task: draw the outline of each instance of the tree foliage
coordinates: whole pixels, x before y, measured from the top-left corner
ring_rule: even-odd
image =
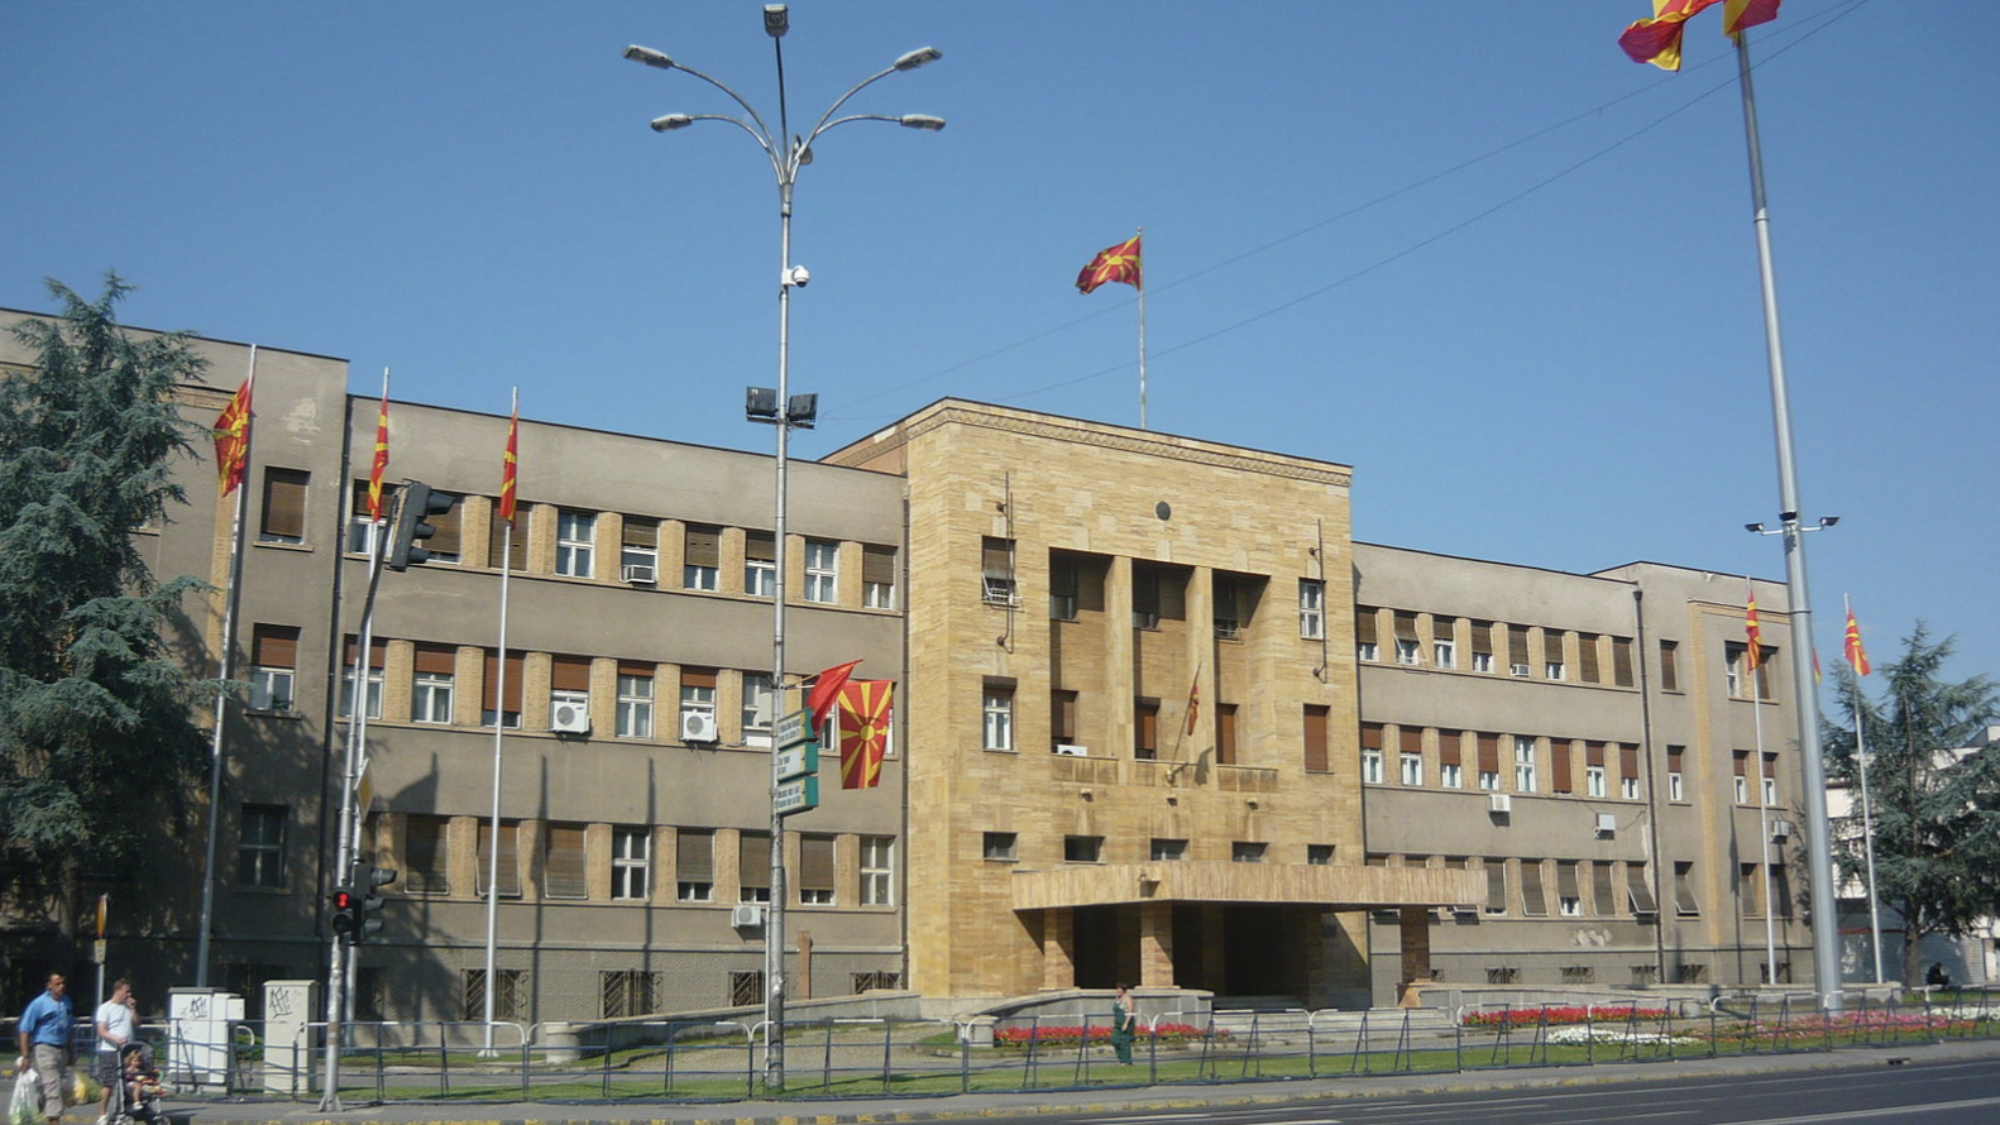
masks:
[[[1938,676],[1954,647],[1950,638],[1933,642],[1922,621],[1903,642],[1899,658],[1882,669],[1880,698],[1870,699],[1847,665],[1836,665],[1836,700],[1847,721],[1845,730],[1828,726],[1823,735],[1831,779],[1850,781],[1856,818],[1862,815],[1854,719],[1859,711],[1872,812],[1877,896],[1880,906],[1898,911],[1904,920],[1903,980],[1912,986],[1919,981],[1920,941],[1931,934],[1964,935],[1978,918],[2000,913],[2000,744],[1965,752],[2000,715],[2000,697],[1992,680],[1982,675],[1954,684]],[[1867,878],[1863,834],[1859,830],[1837,834],[1835,856],[1844,874],[1857,882]]]
[[[14,336],[36,354],[32,372],[0,376],[0,843],[0,900],[29,915],[65,917],[76,901],[79,878],[118,879],[134,873],[149,816],[154,825],[182,799],[205,758],[204,736],[191,720],[191,707],[210,689],[172,659],[162,629],[179,613],[182,595],[207,588],[193,577],[156,582],[133,539],[134,529],[165,520],[168,504],[185,502],[169,468],[199,431],[181,417],[171,397],[177,383],[196,379],[205,366],[185,334],[133,339],[115,322],[114,306],[130,288],[113,273],[94,303],[51,280],[60,314],[14,326]]]

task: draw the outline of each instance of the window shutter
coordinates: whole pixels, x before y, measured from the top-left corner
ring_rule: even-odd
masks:
[[[546,858],[544,872],[544,892],[551,898],[587,898],[588,892],[585,841],[585,826],[576,824],[546,826]]]
[[[1232,765],[1237,764],[1236,725],[1236,705],[1231,703],[1219,703],[1217,707],[1217,731],[1216,760],[1217,764]]]
[[[1362,749],[1382,750],[1384,743],[1384,727],[1380,724],[1363,722],[1360,728],[1360,745]]]
[[[1498,734],[1481,732],[1477,737],[1478,770],[1485,773],[1498,773],[1499,767]]]
[[[1620,764],[1620,778],[1636,778],[1640,776],[1639,757],[1639,749],[1638,745],[1619,744]]]
[[[527,504],[518,504],[512,535],[512,550],[509,569],[523,573],[527,567],[527,560],[531,511]],[[489,535],[487,567],[497,569],[502,567],[508,533],[507,522],[500,517],[497,501],[490,501],[492,517],[489,523]]]
[[[834,838],[830,836],[816,835],[800,835],[799,883],[802,890],[833,890],[835,886]]]
[[[1558,877],[1558,896],[1564,898],[1581,899],[1577,861],[1559,861],[1557,869]]]
[[[1072,743],[1076,741],[1077,695],[1076,691],[1059,690],[1052,692],[1052,731],[1055,742]]]
[[[717,673],[715,669],[709,668],[690,668],[682,668],[680,680],[682,687],[705,688],[714,689],[717,685]]]
[[[1407,754],[1421,754],[1422,743],[1421,734],[1421,728],[1411,726],[1399,728],[1400,752]]]
[[[1546,661],[1550,663],[1563,663],[1565,659],[1564,654],[1563,635],[1560,630],[1550,629],[1544,629],[1544,651]]]
[[[1441,766],[1461,766],[1462,762],[1461,732],[1456,730],[1440,730],[1438,734],[1439,740],[1439,760]]]
[[[657,520],[625,515],[622,526],[622,544],[627,547],[650,548],[657,549],[659,538],[659,524]]]
[[[1732,752],[1733,762],[1733,774],[1737,777],[1747,777],[1747,766],[1749,755],[1748,751],[1737,750]]]
[[[688,524],[685,529],[684,561],[686,565],[711,568],[719,568],[720,546],[720,529],[709,525]]]
[[[1504,913],[1507,907],[1506,872],[1503,860],[1489,859],[1484,862],[1488,885],[1486,907],[1489,912]]]
[[[1670,745],[1667,750],[1667,762],[1669,771],[1677,773],[1683,772],[1684,767],[1685,747]]]
[[[497,695],[500,666],[497,655],[492,649],[484,652],[484,678],[482,686],[482,710],[516,713],[521,710],[523,670],[523,656],[518,653],[509,653],[506,658],[505,671],[505,700],[503,705]]]
[[[434,535],[421,543],[423,547],[435,554],[461,555],[462,549],[462,517],[465,504],[462,498],[448,512],[429,516],[427,520],[435,529]]]
[[[267,537],[304,541],[305,536],[305,509],[309,474],[298,470],[267,468],[264,479],[263,520],[262,532]]]
[[[379,669],[385,667],[386,639],[374,639],[371,641],[367,666],[372,669]],[[342,669],[351,670],[354,664],[358,645],[357,638],[349,636],[344,647]]]
[[[768,889],[770,885],[771,839],[768,834],[744,832],[739,837],[739,885],[746,889]]]
[[[1471,626],[1471,651],[1476,654],[1491,655],[1493,651],[1492,644],[1492,623],[1487,621],[1474,621]]]
[[[1547,908],[1545,899],[1542,866],[1540,861],[1523,859],[1521,863],[1522,887],[1525,914],[1535,916],[1547,915]]]
[[[1377,631],[1376,610],[1368,607],[1357,607],[1355,623],[1357,644],[1366,644],[1371,645],[1377,643]]]
[[[1645,865],[1638,863],[1627,863],[1627,886],[1632,909],[1635,914],[1656,914],[1658,908],[1647,879]],[[1677,877],[1676,894],[1681,900],[1681,907],[1685,913],[1696,913],[1692,890]]]
[[[1149,759],[1157,757],[1159,704],[1157,699],[1139,699],[1135,705],[1136,727],[1136,748],[1138,757]],[[1322,760],[1324,755],[1324,744],[1322,736],[1321,750]],[[1312,745],[1308,741],[1308,755]]]
[[[1678,646],[1677,642],[1662,640],[1660,644],[1660,677],[1662,690],[1671,691],[1679,691],[1677,680],[1677,658]]]
[[[455,673],[455,659],[456,651],[452,646],[424,643],[416,645],[414,661],[414,670],[420,674],[451,675]]]
[[[1606,743],[1595,742],[1586,742],[1586,765],[1602,767],[1606,764]]]
[[[1313,772],[1326,772],[1329,767],[1328,723],[1329,708],[1318,705],[1307,705],[1304,710],[1304,769]]]
[[[448,893],[445,864],[447,833],[447,822],[440,817],[411,815],[405,822],[405,836],[403,853],[402,888],[409,893]]]
[[[769,562],[775,562],[775,543],[774,534],[770,532],[748,531],[745,537],[745,560]]]
[[[586,657],[557,656],[552,659],[552,690],[588,692],[590,688],[590,659]]]
[[[677,833],[676,864],[676,876],[679,881],[689,882],[712,883],[714,876],[713,850],[714,834],[708,830],[679,829]]]
[[[1592,872],[1594,913],[1600,916],[1613,916],[1618,913],[1614,893],[1613,868],[1609,861],[1596,861],[1593,865]]]
[[[253,627],[252,660],[254,666],[268,668],[296,668],[296,652],[300,631],[298,627],[258,624]]]
[[[1529,654],[1529,639],[1527,626],[1509,625],[1508,632],[1510,663],[1524,665],[1530,663]]]
[[[1573,744],[1569,739],[1551,738],[1552,783],[1554,792],[1563,793],[1572,793],[1572,777],[1574,750]]]
[[[1432,623],[1432,635],[1435,641],[1449,643],[1454,641],[1455,633],[1455,619],[1448,617],[1434,617]]]
[[[1418,639],[1416,627],[1416,618],[1414,613],[1396,611],[1393,615],[1393,625],[1396,637],[1400,640],[1414,641]]]
[[[1580,676],[1583,682],[1592,683],[1600,682],[1600,670],[1598,652],[1598,634],[1580,633],[1578,637],[1579,641],[1579,654]]]
[[[1612,641],[1613,649],[1613,681],[1616,686],[1631,687],[1635,684],[1632,647],[1632,642],[1630,638],[1614,637]]]
[[[894,586],[896,574],[896,554],[894,548],[869,545],[864,544],[862,559],[862,579],[864,583],[887,585]]]
[[[504,822],[500,825],[497,890],[501,896],[519,896],[521,892],[517,846],[518,822]],[[478,868],[475,881],[478,893],[486,894],[488,875],[492,862],[492,823],[488,820],[481,820],[478,829]]]

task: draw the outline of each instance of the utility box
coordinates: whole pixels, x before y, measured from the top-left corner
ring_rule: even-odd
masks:
[[[264,984],[265,1033],[263,1051],[263,1090],[269,1094],[298,1096],[311,1092],[312,1045],[309,1030],[315,1014],[321,1010],[320,982],[312,980],[272,980]]]
[[[206,1086],[228,1087],[232,1028],[244,1018],[244,1004],[241,996],[218,989],[204,988],[174,988],[169,990],[169,1052],[163,1069],[170,1082],[198,1088]]]

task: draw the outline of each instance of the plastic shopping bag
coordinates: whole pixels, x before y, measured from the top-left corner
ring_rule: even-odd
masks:
[[[72,1069],[68,1075],[64,1087],[66,1102],[68,1106],[86,1105],[96,1103],[101,1099],[103,1092],[101,1084],[81,1069]]]
[[[10,1104],[9,1125],[40,1125],[41,1114],[39,1082],[35,1070],[27,1069],[18,1074]]]

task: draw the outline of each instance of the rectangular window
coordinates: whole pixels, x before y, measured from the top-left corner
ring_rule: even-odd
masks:
[[[988,750],[1014,750],[1013,730],[1014,688],[1012,684],[1001,684],[990,681],[983,688],[982,721],[982,748]]]
[[[1537,791],[1535,739],[1524,736],[1514,736],[1515,791],[1522,793],[1533,793]]]
[[[1633,687],[1635,683],[1635,672],[1633,658],[1632,639],[1624,637],[1612,637],[1613,659],[1613,681],[1616,687]]]
[[[1306,851],[1306,864],[1313,866],[1331,866],[1335,855],[1336,846],[1331,844],[1308,844]]]
[[[616,733],[617,737],[648,740],[654,737],[654,668],[648,664],[620,662],[617,675]]]
[[[249,697],[247,705],[252,710],[288,712],[294,709],[294,686],[297,648],[300,632],[298,627],[263,624],[253,625]]]
[[[382,716],[383,680],[386,657],[386,640],[377,639],[371,642],[366,663],[364,683],[362,689],[365,717],[371,720],[379,720]],[[342,663],[342,686],[337,706],[339,718],[351,718],[355,694],[354,676],[358,642],[354,637],[349,637],[346,642]]]
[[[245,888],[283,889],[285,885],[284,858],[285,825],[288,818],[288,810],[285,806],[245,804],[241,809],[241,830],[239,845],[237,886]]]
[[[1531,673],[1530,661],[1529,634],[1528,627],[1520,625],[1507,625],[1510,674],[1519,677],[1528,677]]]
[[[1401,753],[1399,757],[1400,783],[1407,786],[1421,786],[1423,782],[1423,761],[1420,754]]]
[[[799,834],[799,867],[798,871],[799,901],[801,905],[832,905],[836,902],[834,836],[821,834]]]
[[[1395,639],[1396,663],[1403,665],[1415,665],[1419,663],[1419,644],[1416,627],[1416,614],[1397,610],[1392,616]]]
[[[626,515],[622,520],[620,563],[621,580],[633,584],[651,585],[658,581],[658,559],[659,521]]]
[[[1574,747],[1572,740],[1552,737],[1550,743],[1551,791],[1560,794],[1574,793],[1573,784]]]
[[[1732,697],[1747,697],[1743,684],[1742,670],[1746,645],[1728,641],[1725,645],[1725,683],[1726,693]]]
[[[1732,754],[1732,778],[1734,803],[1739,804],[1749,804],[1748,770],[1750,751],[1736,749]]]
[[[1695,892],[1692,862],[1675,862],[1674,867],[1674,889],[1677,914],[1686,916],[1699,915],[1698,899]]]
[[[1583,912],[1578,874],[1578,865],[1576,861],[1557,861],[1558,887],[1558,909],[1560,915],[1568,917],[1581,916]]]
[[[1420,786],[1423,779],[1423,765],[1421,729],[1413,726],[1403,726],[1399,732],[1399,777],[1401,784],[1408,786]]]
[[[804,601],[833,605],[837,600],[839,543],[831,541],[808,539],[805,544]]]
[[[1242,607],[1245,601],[1244,592],[1236,576],[1218,573],[1212,579],[1213,603],[1212,607],[1213,631],[1215,638],[1225,640],[1240,640],[1247,615]]]
[[[583,824],[547,824],[543,833],[544,851],[543,892],[550,899],[584,899],[588,897],[587,865],[585,840],[586,830]]]
[[[1262,842],[1237,841],[1232,843],[1231,861],[1238,863],[1264,863],[1268,845]]]
[[[404,890],[412,894],[447,894],[451,891],[447,878],[448,820],[435,816],[410,815],[405,820],[401,883]]]
[[[1075,556],[1059,552],[1052,552],[1049,559],[1050,619],[1058,621],[1076,621],[1079,610],[1079,588],[1080,584],[1079,561]]]
[[[412,692],[411,720],[418,723],[450,724],[453,720],[453,706],[456,650],[449,646],[430,644],[417,644],[415,651]]]
[[[772,840],[767,832],[743,831],[739,835],[739,901],[745,903],[767,903],[771,901]]]
[[[1330,768],[1329,718],[1330,710],[1326,705],[1304,705],[1303,721],[1304,770],[1311,772],[1327,772]]]
[[[1157,699],[1147,697],[1135,700],[1135,758],[1142,760],[1156,760],[1158,756],[1159,740],[1159,718],[1160,704]]]
[[[1159,569],[1134,562],[1132,571],[1133,628],[1150,631],[1159,629],[1161,594],[1161,575]]]
[[[1439,778],[1441,786],[1452,789],[1463,789],[1462,762],[1462,732],[1454,729],[1441,729],[1438,733],[1439,761]]]
[[[525,505],[518,505],[512,527],[499,515],[498,500],[488,500],[492,517],[489,523],[487,567],[497,570],[504,565],[513,572],[525,572],[527,568],[528,545],[532,520],[532,509]]]
[[[715,730],[717,711],[716,688],[717,674],[714,669],[683,668],[681,678],[679,716],[679,733],[684,736],[699,729]]]
[[[1487,896],[1485,904],[1485,914],[1503,914],[1507,911],[1508,897],[1505,860],[1489,858],[1483,861],[1487,881]]]
[[[1599,860],[1592,864],[1592,878],[1594,914],[1601,917],[1614,916],[1618,914],[1616,895],[1614,889],[1614,875],[1613,864],[1608,861]]]
[[[1640,916],[1650,916],[1658,913],[1658,907],[1648,880],[1648,874],[1645,862],[1627,862],[1627,895],[1633,914]]]
[[[860,903],[865,906],[894,906],[894,837],[863,836],[860,840]]]
[[[494,884],[500,897],[518,897],[522,894],[518,850],[518,822],[504,820],[500,823],[497,880]],[[493,843],[492,821],[483,818],[478,824],[477,869],[475,876],[476,893],[483,896],[487,893],[489,875],[492,871]]]
[[[350,496],[350,516],[347,552],[365,555],[372,554],[376,548],[375,523],[369,518],[369,485],[366,479],[354,481]],[[380,490],[380,510],[385,529],[394,509],[393,498],[397,485],[385,482]]]
[[[758,672],[743,672],[742,677],[742,701],[741,720],[744,743],[753,746],[771,746],[777,694],[773,691],[771,674]]]
[[[772,597],[775,591],[776,575],[776,554],[774,533],[751,531],[745,534],[745,565],[743,581],[745,594],[758,597]]]
[[[1384,731],[1382,725],[1363,722],[1360,727],[1360,761],[1362,782],[1369,784],[1380,784],[1383,780],[1384,768],[1383,745]]]
[[[1307,639],[1319,640],[1325,638],[1324,617],[1325,585],[1322,580],[1301,578],[1298,583],[1298,600],[1300,637]]]
[[[1659,667],[1661,687],[1662,691],[1679,691],[1677,669],[1678,643],[1670,640],[1661,640],[1659,644]]]
[[[1379,660],[1377,624],[1377,610],[1371,607],[1357,606],[1355,611],[1356,649],[1357,660],[1372,662]]]
[[[760,970],[754,971],[730,971],[729,979],[730,1005],[739,1007],[755,1005],[766,1000],[764,973]]]
[[[1480,789],[1486,791],[1500,791],[1498,734],[1480,732],[1476,738],[1478,762],[1478,781]]]
[[[1051,708],[1051,742],[1056,745],[1074,745],[1078,744],[1077,725],[1078,693],[1070,690],[1056,689],[1050,692]]]
[[[684,549],[682,585],[685,589],[713,592],[719,589],[720,528],[711,525],[687,524],[684,530]]]
[[[1237,705],[1233,703],[1218,703],[1216,710],[1216,760],[1218,764],[1233,765],[1238,763],[1236,732]]]
[[[1015,604],[1016,593],[1014,559],[1014,540],[1005,538],[983,537],[981,553],[982,597],[987,604],[1010,606]]]
[[[1640,778],[1639,749],[1637,745],[1629,744],[1620,744],[1619,749],[1620,762],[1621,796],[1625,799],[1638,799],[1640,795]]]
[[[1492,633],[1493,622],[1474,619],[1471,623],[1471,643],[1472,671],[1490,674],[1494,669]]]
[[[1455,619],[1447,617],[1434,617],[1432,623],[1432,666],[1442,669],[1450,669],[1455,667],[1456,663]]]
[[[1762,772],[1760,778],[1760,783],[1764,806],[1775,806],[1779,804],[1778,797],[1777,754],[1773,753],[1765,753],[1762,757]]]
[[[1737,890],[1741,916],[1746,917],[1762,917],[1764,913],[1761,900],[1762,882],[1759,865],[1754,863],[1744,863],[1739,865],[1739,873]]]
[[[1776,915],[1781,918],[1791,918],[1793,914],[1793,897],[1790,887],[1788,866],[1783,863],[1770,865],[1769,871],[1771,890],[1772,907]]]
[[[862,550],[862,591],[864,608],[890,610],[896,609],[896,553],[894,548],[863,544]]]
[[[614,827],[612,834],[612,899],[623,901],[644,901],[650,894],[650,878],[652,831],[644,827]]]
[[[555,573],[559,575],[586,578],[593,577],[596,514],[562,509],[558,514]]]
[[[261,523],[258,540],[267,543],[302,544],[305,538],[306,504],[310,474],[304,471],[279,468],[267,468],[264,473],[264,488],[261,510]]]
[[[1667,757],[1669,800],[1674,801],[1686,801],[1683,781],[1685,750],[1684,746],[1668,745],[1667,750]]]
[[[685,903],[705,903],[713,901],[714,867],[713,856],[714,834],[712,830],[683,828],[676,831],[676,900]]]
[[[481,692],[481,724],[490,727],[499,723],[510,729],[518,729],[521,723],[524,671],[522,653],[510,651],[503,662],[495,650],[486,650],[483,655],[483,678]]]
[[[1599,636],[1593,633],[1578,633],[1578,668],[1580,682],[1595,684],[1601,682],[1600,667],[1598,652]]]
[[[500,1021],[521,1022],[527,1019],[528,983],[526,970],[510,969],[497,969],[495,973],[493,1018]],[[478,1021],[485,1019],[487,979],[485,969],[466,969],[464,973],[464,1021]]]
[[[986,861],[1013,861],[1017,859],[1017,834],[1010,832],[985,832],[982,838],[982,856]]]
[[[1071,835],[1064,838],[1064,861],[1074,863],[1100,863],[1104,837]]]
[[[1185,859],[1188,841],[1182,838],[1153,838],[1150,843],[1149,860],[1156,862],[1177,862]]]
[[[1605,768],[1601,765],[1586,766],[1587,796],[1594,798],[1603,798],[1608,794]]]
[[[1561,631],[1553,629],[1544,629],[1544,648],[1545,678],[1556,682],[1565,679],[1567,668],[1565,661],[1563,635]]]
[[[600,971],[601,1017],[607,1019],[622,1019],[648,1016],[659,1012],[660,973],[636,970]]]
[[[1547,908],[1544,890],[1542,861],[1538,859],[1522,859],[1521,864],[1521,874],[1523,905],[1523,914],[1529,916],[1547,916]]]

